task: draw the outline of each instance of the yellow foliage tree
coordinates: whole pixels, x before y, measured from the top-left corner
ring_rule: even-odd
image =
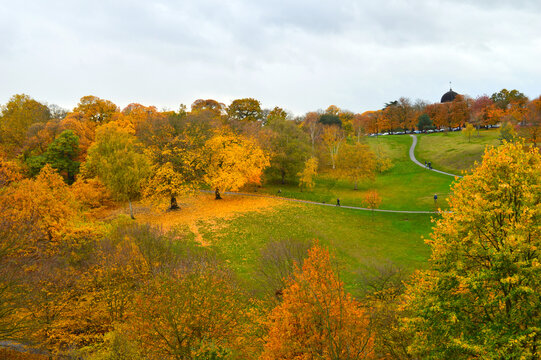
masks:
[[[541,244],[541,156],[538,149],[524,147],[523,143],[517,142],[486,150],[482,163],[470,174],[454,184],[449,202],[450,211],[442,213],[442,218],[438,220],[428,243],[432,248],[429,270],[418,273],[407,290],[405,307],[412,313],[403,321],[416,337],[410,349],[415,358],[462,359],[482,358],[493,359],[538,359],[540,345],[539,326],[541,319],[539,290],[541,286],[540,248]]]
[[[466,127],[465,126],[462,130],[463,134],[468,138],[468,142],[470,142],[471,138],[471,136],[474,132],[475,130],[474,126],[470,123],[468,123],[467,122]]]
[[[312,157],[305,162],[304,168],[302,172],[298,173],[299,179],[299,186],[302,193],[303,188],[308,190],[308,192],[312,190],[315,184],[314,182],[314,178],[317,174],[318,166],[318,162],[317,158]]]
[[[336,162],[339,151],[341,146],[345,140],[345,136],[343,131],[337,126],[326,126],[323,131],[322,138],[323,143],[330,156],[331,163],[332,169],[336,169]]]
[[[177,201],[177,197],[181,196],[192,190],[192,185],[187,183],[185,178],[179,173],[175,171],[171,162],[168,162],[163,165],[155,167],[153,176],[151,176],[144,191],[145,196],[150,198],[165,197],[170,197],[170,203],[169,210],[176,210],[180,208]]]
[[[205,145],[205,159],[203,163],[206,172],[204,176],[204,181],[212,187],[215,191],[216,199],[221,199],[220,193],[227,191],[235,191],[247,183],[260,183],[262,172],[270,163],[268,154],[258,146],[254,140],[238,135],[223,132],[217,134],[207,141]]]
[[[339,176],[342,176],[354,182],[355,186],[355,190],[357,190],[358,182],[363,179],[373,179],[376,168],[376,155],[370,150],[369,146],[357,142],[353,145],[344,145],[337,159],[337,172]]]
[[[349,359],[363,359],[371,357],[373,340],[370,334],[368,318],[360,304],[344,291],[343,285],[332,269],[329,252],[317,243],[309,252],[301,270],[297,269],[293,279],[283,293],[283,302],[272,311],[269,317],[269,329],[262,359],[266,360],[279,359]]]

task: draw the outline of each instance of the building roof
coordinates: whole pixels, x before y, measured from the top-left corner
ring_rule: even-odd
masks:
[[[454,92],[450,87],[450,90],[444,94],[443,95],[441,98],[441,103],[450,102],[451,102],[455,99],[458,94],[459,93]]]

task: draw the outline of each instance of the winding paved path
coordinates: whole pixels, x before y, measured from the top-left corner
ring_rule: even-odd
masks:
[[[426,168],[426,166],[420,162],[415,158],[414,152],[417,142],[417,136],[412,134],[409,135],[413,138],[413,141],[409,151],[409,155],[411,160],[416,164],[428,170],[429,170],[446,175],[454,177],[458,177],[461,178],[462,176],[450,173],[449,173],[434,169],[430,169]]]

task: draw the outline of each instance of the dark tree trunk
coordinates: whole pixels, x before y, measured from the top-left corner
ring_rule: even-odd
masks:
[[[281,184],[285,184],[285,171],[281,170]]]
[[[169,210],[177,210],[181,208],[179,207],[175,196],[171,196],[170,202],[170,206]]]
[[[220,195],[219,189],[215,189],[215,200],[220,200],[223,198]]]
[[[356,180],[354,184],[354,190],[358,190],[358,181]]]

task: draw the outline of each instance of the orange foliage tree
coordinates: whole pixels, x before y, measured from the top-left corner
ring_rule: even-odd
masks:
[[[304,262],[302,269],[297,269],[293,279],[289,282],[289,286],[283,291],[283,301],[272,312],[269,316],[269,329],[262,359],[268,360],[275,359],[362,359],[371,357],[373,340],[370,334],[368,318],[360,304],[344,291],[342,282],[338,278],[332,268],[329,252],[317,243],[308,251],[308,257]]]

